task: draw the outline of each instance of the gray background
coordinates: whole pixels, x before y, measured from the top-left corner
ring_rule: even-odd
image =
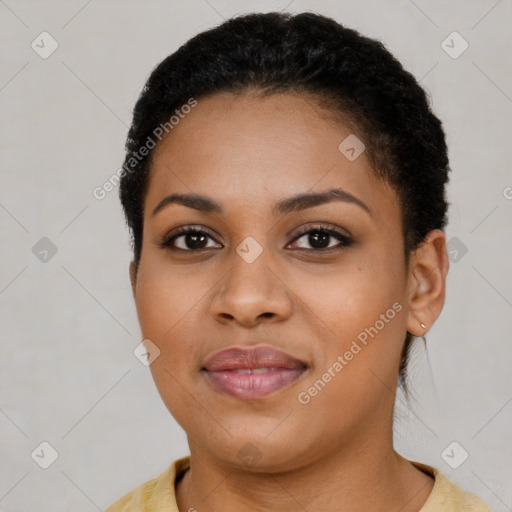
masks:
[[[116,188],[99,201],[92,192],[112,176],[122,163],[124,142],[135,100],[153,66],[193,35],[237,13],[259,10],[318,11],[383,42],[422,83],[446,129],[453,172],[449,189],[451,265],[445,310],[428,335],[429,365],[420,340],[416,343],[408,380],[415,396],[409,408],[398,395],[395,445],[405,457],[435,466],[457,484],[480,495],[495,512],[512,510],[512,405],[510,324],[512,305],[511,252],[512,177],[511,172],[512,77],[510,62],[512,7],[511,0],[435,1],[260,1],[196,0],[182,1],[45,1],[0,0],[0,34],[2,62],[0,71],[1,157],[0,210],[1,245],[0,286],[1,355],[0,366],[0,507],[1,511],[101,511],[123,494],[165,470],[173,459],[189,454],[185,436],[161,402],[148,369],[132,355],[141,338],[128,277],[130,249]],[[458,59],[447,54],[441,44],[455,30],[470,46]],[[45,60],[31,48],[32,40],[48,51],[51,43],[38,35],[47,30],[60,46]],[[457,460],[466,449],[470,457],[456,469],[451,468],[441,454],[455,440],[458,444],[450,455]],[[38,446],[46,440],[60,455],[47,470],[36,464],[50,461],[50,449]],[[462,42],[451,39],[447,43],[460,51]],[[47,245],[46,236],[58,250],[53,256]]]

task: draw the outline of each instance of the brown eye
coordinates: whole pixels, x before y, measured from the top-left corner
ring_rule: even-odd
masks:
[[[348,237],[339,231],[326,227],[318,226],[303,231],[293,242],[295,243],[303,238],[304,240],[301,244],[309,244],[310,247],[299,246],[300,249],[305,249],[309,251],[320,252],[324,251],[329,252],[350,246],[354,242]]]
[[[188,252],[214,248],[214,247],[208,245],[208,239],[215,241],[207,231],[189,226],[186,226],[179,229],[178,233],[175,233],[171,235],[167,235],[158,245],[174,250],[188,251]]]

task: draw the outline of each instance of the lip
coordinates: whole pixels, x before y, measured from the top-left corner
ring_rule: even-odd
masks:
[[[218,352],[206,361],[202,369],[208,377],[208,381],[218,389],[232,396],[243,399],[255,399],[264,397],[293,383],[307,370],[308,364],[268,345],[259,345],[252,347],[232,347]]]

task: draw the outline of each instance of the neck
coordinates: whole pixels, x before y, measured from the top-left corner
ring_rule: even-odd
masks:
[[[394,451],[392,444],[380,445],[367,441],[362,444],[349,443],[350,451],[346,446],[338,447],[308,463],[290,470],[274,472],[259,472],[254,469],[237,468],[210,457],[191,442],[191,467],[177,486],[176,496],[180,511],[197,510],[203,512],[223,510],[280,512],[284,509],[291,512],[302,512],[306,510],[365,512],[369,510],[379,510],[407,512],[419,512],[431,492],[434,482],[432,478],[424,473]]]

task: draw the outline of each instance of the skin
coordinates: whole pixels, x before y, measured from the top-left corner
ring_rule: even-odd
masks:
[[[376,178],[364,154],[350,162],[337,147],[352,131],[320,108],[312,98],[287,93],[261,98],[249,92],[242,95],[218,94],[198,100],[198,104],[155,149],[144,211],[144,230],[141,260],[130,265],[130,274],[142,335],[159,347],[161,354],[151,365],[152,376],[167,408],[188,435],[192,466],[177,486],[177,500],[180,511],[278,511],[419,511],[433,489],[434,480],[394,451],[392,439],[393,411],[401,351],[406,331],[420,337],[431,327],[443,308],[448,264],[445,235],[440,229],[430,232],[424,244],[412,254],[407,267],[404,259],[400,206],[394,189]],[[308,370],[292,384],[259,400],[239,400],[213,388],[200,370],[207,358],[222,349],[235,345],[246,346],[268,344],[308,363]],[[321,391],[304,406],[297,397],[319,379],[365,328],[371,326],[397,302],[403,307]],[[272,209],[278,201],[299,193],[322,191],[339,187],[365,202],[372,214],[356,204],[336,201],[276,216]],[[321,222],[352,236],[354,244],[326,254],[311,244],[307,234],[298,239],[297,230],[305,224],[314,228]],[[223,205],[224,213],[208,213],[172,203],[152,217],[152,210],[170,193],[194,193],[208,196]],[[211,231],[212,238],[206,237],[207,249],[187,249],[185,235],[173,241],[182,251],[158,246],[159,239],[182,225],[198,225]],[[235,250],[248,235],[262,247],[262,254],[249,264]],[[239,456],[247,442],[255,446],[261,458],[249,467]],[[339,247],[339,240],[331,236],[325,244]]]

